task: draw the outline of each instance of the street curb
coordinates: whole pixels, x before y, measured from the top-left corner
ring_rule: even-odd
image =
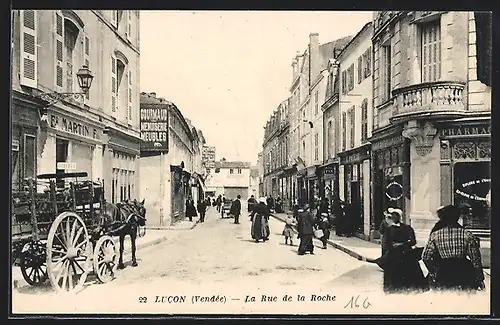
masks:
[[[150,242],[148,242],[136,245],[136,250],[147,248],[161,243],[162,242],[168,240],[170,237],[170,235],[161,237]],[[196,227],[197,223],[195,223],[192,227],[184,229],[168,228],[159,228],[155,230],[190,230]],[[131,254],[131,250],[130,249],[128,250],[124,250],[124,254]],[[153,228],[148,228],[151,229],[155,229]]]
[[[326,241],[333,247],[341,251],[358,260],[363,261],[368,261],[368,262],[372,259],[369,259],[354,251],[346,247],[334,242],[329,239]],[[271,214],[271,216],[283,222],[285,220],[280,217],[273,214]]]
[[[160,227],[146,227],[146,230],[190,230],[194,228],[198,223],[199,222],[195,222],[191,227],[187,228],[179,228],[174,226]]]

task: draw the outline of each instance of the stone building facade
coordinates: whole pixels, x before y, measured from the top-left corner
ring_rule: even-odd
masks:
[[[13,136],[13,181],[43,173],[59,173],[70,170],[57,169],[57,163],[64,162],[78,171],[88,172],[89,178],[104,180],[107,201],[115,202],[130,198],[138,198],[139,178],[138,158],[140,154],[139,117],[139,30],[140,22],[139,11],[133,10],[14,10],[12,17],[13,40],[12,44]],[[94,77],[90,91],[82,96],[68,96],[56,103],[40,100],[41,95],[48,93],[81,93],[76,74],[83,65],[89,67]]]

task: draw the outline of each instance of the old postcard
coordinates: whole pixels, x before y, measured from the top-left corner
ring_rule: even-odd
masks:
[[[29,314],[158,314],[169,315],[240,314],[281,314],[486,315],[490,314],[491,62],[491,13],[456,11],[193,11],[97,10],[25,10],[12,10],[11,249],[11,317]]]

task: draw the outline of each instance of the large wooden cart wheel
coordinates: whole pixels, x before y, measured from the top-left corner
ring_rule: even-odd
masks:
[[[42,284],[47,280],[46,253],[45,245],[38,241],[33,241],[26,244],[23,248],[20,258],[20,266],[23,277],[27,283],[33,286],[38,286]]]
[[[118,264],[118,254],[114,240],[109,236],[102,236],[97,242],[95,246],[93,258],[93,266],[94,272],[98,279],[102,283],[106,283],[114,279],[116,272]]]
[[[87,229],[82,219],[75,212],[63,212],[56,218],[51,227],[48,235],[47,246],[47,268],[49,279],[53,288],[59,292],[78,290],[82,288],[91,269],[92,248]]]

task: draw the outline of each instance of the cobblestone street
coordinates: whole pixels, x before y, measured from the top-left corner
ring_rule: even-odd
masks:
[[[106,284],[98,284],[88,279],[89,285],[77,295],[55,295],[48,283],[42,288],[23,286],[13,291],[13,312],[89,312],[110,313],[128,311],[133,312],[176,313],[359,313],[396,312],[401,309],[406,313],[426,311],[430,313],[446,312],[475,313],[489,311],[489,283],[488,290],[473,297],[452,295],[445,306],[441,303],[442,295],[433,293],[385,296],[382,292],[382,272],[376,265],[359,261],[330,246],[327,250],[320,249],[320,241],[315,241],[315,255],[297,256],[298,239],[294,241],[294,247],[284,245],[284,239],[281,235],[283,224],[272,217],[270,221],[271,237],[267,243],[255,243],[251,240],[249,219],[246,214],[241,217],[241,225],[234,224],[232,219],[223,219],[211,208],[205,221],[190,231],[183,231],[173,238],[151,247],[138,250],[139,267],[133,268],[128,262],[126,270],[119,271],[116,280]],[[192,295],[226,297],[225,303],[193,303]],[[344,308],[351,298],[359,296],[359,309]],[[262,295],[277,296],[277,302],[262,302]],[[282,302],[285,294],[292,296],[292,302]],[[255,303],[245,301],[247,295],[256,297]],[[322,296],[323,301],[311,301],[313,295]],[[297,295],[305,295],[305,302],[297,302]],[[155,303],[157,296],[164,296],[164,303]],[[186,296],[184,303],[177,302],[175,297]],[[139,297],[147,297],[147,303],[141,303]],[[365,309],[362,302],[369,302],[370,306]],[[379,297],[385,297],[383,304]]]

